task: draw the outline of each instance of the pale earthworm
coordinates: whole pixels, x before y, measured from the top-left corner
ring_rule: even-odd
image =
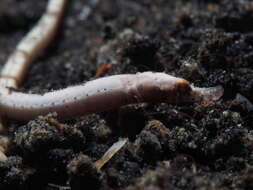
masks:
[[[32,63],[45,48],[47,46],[54,36],[58,27],[60,21],[62,17],[65,5],[68,0],[49,0],[45,13],[42,16],[35,27],[20,41],[16,48],[14,52],[8,59],[1,72],[0,86],[7,87],[12,87],[17,88],[21,83],[25,75],[28,68]]]
[[[50,112],[56,112],[59,119],[64,120],[75,118],[79,116],[106,111],[117,108],[124,105],[136,103],[149,102],[164,102],[169,103],[192,102],[210,102],[219,99],[223,94],[223,89],[221,86],[206,88],[199,88],[195,87],[185,80],[163,73],[144,72],[144,73],[116,75],[97,79],[77,86],[72,86],[67,88],[46,93],[41,95],[35,94],[28,94],[15,91],[11,89],[0,87],[0,115],[17,120],[29,120],[34,118],[39,115],[44,115]]]
[[[28,120],[33,119],[39,115],[44,115],[50,112],[57,112],[59,119],[71,119],[83,115],[105,111],[129,104],[145,102],[165,102],[169,103],[188,102],[207,102],[219,99],[223,93],[222,87],[204,88],[199,88],[193,87],[190,83],[185,80],[161,73],[156,73],[148,72],[136,74],[117,75],[98,79],[85,83],[85,84],[51,92],[41,95],[20,93],[5,87],[18,87],[24,77],[26,70],[32,62],[41,52],[47,45],[54,35],[59,22],[62,15],[64,6],[67,0],[49,0],[46,11],[38,23],[18,45],[15,52],[11,55],[1,73],[0,86],[0,115],[19,120]]]
[[[35,27],[20,41],[16,48],[16,49],[12,55],[10,55],[1,72],[0,79],[0,87],[7,87],[18,88],[22,81],[29,67],[32,63],[41,53],[53,38],[59,25],[60,21],[62,17],[65,5],[68,0],[49,0],[47,6],[45,13],[42,16]],[[0,161],[4,161],[7,160],[7,156],[5,155],[6,151],[2,146],[5,143],[0,143]],[[0,123],[1,127],[0,132],[3,133],[4,129],[3,123],[1,118]],[[0,137],[2,139],[10,139],[6,136],[4,137]]]

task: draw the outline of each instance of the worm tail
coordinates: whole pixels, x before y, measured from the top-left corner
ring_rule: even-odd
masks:
[[[224,90],[222,86],[215,86],[217,87],[202,88],[196,87],[192,87],[193,93],[193,97],[194,101],[205,103],[209,103],[210,102],[215,101],[221,98],[224,93]]]

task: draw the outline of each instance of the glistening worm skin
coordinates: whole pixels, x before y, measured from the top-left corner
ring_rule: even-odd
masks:
[[[20,120],[29,120],[34,118],[39,115],[44,115],[50,112],[57,112],[59,119],[65,120],[77,117],[83,115],[105,111],[117,108],[124,105],[145,102],[164,102],[168,103],[189,102],[208,102],[217,100],[223,95],[223,91],[222,87],[200,88],[193,87],[188,81],[168,75],[164,73],[160,73],[144,72],[145,73],[115,75],[90,81],[82,85],[69,87],[64,89],[50,92],[41,95],[16,92],[6,88],[0,88],[0,114],[9,118]]]

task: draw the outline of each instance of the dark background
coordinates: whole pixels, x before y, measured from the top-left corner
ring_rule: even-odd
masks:
[[[223,85],[225,92],[221,100],[207,105],[193,104],[170,105],[164,104],[145,104],[129,106],[109,112],[85,117],[65,122],[64,131],[59,132],[56,126],[48,121],[48,117],[43,117],[27,124],[7,121],[8,133],[13,141],[13,147],[8,154],[9,158],[7,163],[0,163],[0,188],[31,189],[57,189],[52,184],[70,186],[74,189],[86,189],[90,185],[92,189],[190,189],[253,189],[253,129],[253,111],[252,107],[253,97],[253,2],[232,0],[118,0],[71,0],[67,5],[64,18],[56,37],[29,70],[20,90],[39,93],[62,88],[96,78],[96,71],[104,64],[111,64],[112,68],[104,72],[100,76],[148,71],[165,72],[188,80],[197,86],[204,87]],[[3,65],[19,41],[36,23],[45,9],[47,1],[21,0],[0,0],[0,64]],[[129,137],[130,142],[98,172],[92,163],[100,158],[119,137]],[[246,102],[236,97],[237,93],[246,98]]]

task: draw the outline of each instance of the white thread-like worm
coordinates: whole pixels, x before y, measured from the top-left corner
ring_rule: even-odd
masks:
[[[115,75],[94,80],[78,86],[74,86],[59,90],[46,93],[42,95],[21,93],[5,88],[0,88],[0,115],[17,120],[29,120],[34,118],[39,115],[44,115],[50,112],[57,112],[59,119],[65,120],[88,114],[106,111],[117,108],[124,105],[145,102],[165,102],[169,103],[192,102],[209,102],[219,99],[223,94],[223,87],[200,88],[194,87],[186,80],[168,75],[164,73],[160,73],[144,72],[145,73]]]
[[[0,86],[7,87],[12,87],[17,88],[22,81],[25,75],[28,68],[34,60],[42,52],[52,39],[54,36],[58,27],[60,21],[63,14],[64,7],[67,1],[68,0],[49,0],[46,11],[38,22],[38,23],[19,43],[16,48],[14,52],[8,59],[1,72]]]

